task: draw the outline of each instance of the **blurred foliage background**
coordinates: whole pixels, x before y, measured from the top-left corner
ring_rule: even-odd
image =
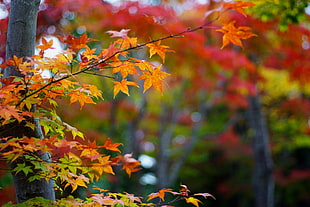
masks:
[[[248,10],[247,18],[233,10],[221,14],[207,12],[220,6],[223,1],[188,1],[184,0],[148,1],[105,1],[89,0],[64,1],[45,0],[41,6],[38,25],[39,37],[47,32],[50,38],[55,38],[64,33],[72,33],[78,36],[86,32],[97,41],[90,45],[95,48],[107,47],[111,41],[105,31],[110,30],[130,29],[131,36],[137,36],[140,43],[175,33],[204,24],[212,20],[206,29],[162,42],[176,52],[168,53],[164,64],[165,70],[171,74],[162,94],[152,90],[143,94],[141,89],[132,89],[131,96],[119,95],[113,100],[111,80],[96,76],[80,76],[79,80],[96,84],[103,92],[105,101],[92,106],[88,105],[81,110],[78,105],[69,106],[68,100],[60,100],[59,112],[64,121],[76,126],[90,138],[102,144],[106,137],[111,137],[114,142],[123,142],[123,152],[132,152],[142,163],[143,169],[129,177],[122,172],[117,176],[107,176],[94,185],[114,191],[134,193],[138,195],[145,195],[164,187],[176,187],[185,183],[193,192],[209,192],[218,199],[205,201],[207,206],[253,206],[254,201],[253,176],[254,163],[253,156],[253,130],[249,127],[248,116],[248,97],[259,94],[262,102],[262,110],[266,119],[270,140],[269,144],[274,165],[275,189],[275,206],[288,207],[310,205],[308,190],[310,186],[310,94],[309,86],[310,76],[310,49],[309,2],[305,0],[270,0],[266,1],[252,0],[257,5]],[[237,24],[249,26],[259,36],[244,42],[244,48],[230,46],[221,50],[221,33],[214,31],[220,27],[220,23],[235,19]],[[11,180],[7,174],[1,173],[0,186],[9,187],[0,192],[0,201],[13,200],[10,186]],[[144,49],[132,52],[133,57],[148,58]],[[85,196],[90,190],[81,189],[75,196]],[[1,19],[1,25],[5,25],[5,20]],[[212,21],[220,15],[219,21]],[[161,64],[159,59],[153,64]]]

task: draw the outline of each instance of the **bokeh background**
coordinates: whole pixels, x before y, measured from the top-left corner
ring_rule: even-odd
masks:
[[[164,86],[163,94],[153,90],[143,93],[143,89],[131,89],[130,96],[119,94],[114,100],[111,80],[97,76],[80,76],[78,81],[94,83],[102,90],[105,100],[94,105],[87,105],[81,111],[79,105],[69,105],[68,100],[60,100],[58,111],[62,119],[84,132],[87,138],[102,143],[109,137],[115,142],[122,142],[122,152],[129,153],[141,161],[142,170],[129,177],[116,167],[117,176],[108,175],[92,186],[120,192],[127,192],[143,196],[162,188],[170,187],[176,189],[182,184],[187,185],[192,193],[207,192],[215,196],[217,200],[209,199],[203,204],[209,206],[234,206],[239,207],[254,206],[258,195],[264,194],[262,184],[273,188],[274,207],[310,206],[309,190],[310,186],[310,52],[310,6],[307,0],[275,1],[251,1],[255,6],[247,11],[247,16],[227,7],[224,12],[216,10],[230,1],[201,0],[197,1],[183,0],[104,1],[100,0],[46,0],[41,2],[38,24],[38,44],[42,36],[54,40],[55,49],[50,51],[52,55],[66,47],[57,41],[57,36],[69,33],[79,36],[86,32],[91,37],[98,40],[89,45],[94,48],[108,47],[112,40],[105,31],[112,30],[130,29],[129,35],[138,38],[138,44],[206,24],[204,29],[161,42],[175,51],[167,53],[164,64],[160,58],[154,60],[154,64],[163,64],[164,70],[171,74]],[[249,26],[257,36],[243,42],[243,48],[229,45],[222,49],[222,33],[215,31],[231,20],[235,21],[236,26]],[[6,171],[5,163],[1,163],[0,178],[0,200],[2,204],[14,199],[14,191],[10,174]],[[4,61],[7,18],[9,1],[1,1],[0,38],[0,56]],[[148,59],[146,48],[133,51],[131,56]],[[82,197],[90,193],[92,189],[80,189],[74,195]]]

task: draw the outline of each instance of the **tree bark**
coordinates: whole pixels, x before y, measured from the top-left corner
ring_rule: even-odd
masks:
[[[11,0],[10,13],[7,37],[6,50],[6,59],[12,58],[13,56],[22,57],[30,57],[34,54],[35,46],[36,34],[37,16],[40,0]],[[46,181],[45,179],[38,180],[31,182],[28,181],[29,175],[27,176],[22,172],[18,173],[12,173],[13,178],[16,191],[17,202],[20,203],[35,197],[42,197],[51,200],[55,200],[55,195],[53,187],[53,180]],[[33,130],[25,126],[23,122],[21,123],[15,122],[4,126],[1,130],[1,137],[21,137],[25,136],[30,137],[44,138],[39,124],[39,120],[33,119],[37,129]],[[21,76],[21,75],[16,67],[8,67],[3,72],[3,78],[7,78],[13,76]],[[38,152],[38,156],[43,160],[50,161],[50,155],[47,153],[42,153]],[[18,161],[9,164],[13,170]],[[33,111],[35,110],[35,106],[33,106]]]
[[[260,98],[258,95],[249,97],[249,102],[248,115],[250,127],[253,131],[253,143],[254,163],[255,163],[253,175],[253,184],[255,195],[255,207],[274,207],[274,186],[273,167],[273,163],[270,151],[269,144],[269,136],[266,121],[261,108]]]

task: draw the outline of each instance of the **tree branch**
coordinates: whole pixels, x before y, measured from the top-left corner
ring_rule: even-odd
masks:
[[[149,41],[141,44],[137,44],[137,46],[131,47],[117,51],[110,56],[105,58],[104,57],[98,60],[96,60],[92,62],[88,65],[82,69],[73,73],[69,74],[57,79],[47,83],[47,84],[28,94],[27,94],[22,98],[20,100],[15,106],[19,106],[23,101],[32,96],[38,93],[49,86],[53,84],[69,78],[75,76],[76,76],[82,73],[85,73],[90,70],[101,64],[106,62],[111,59],[117,55],[127,51],[129,51],[141,48],[149,44],[168,39],[182,37],[182,35],[200,30],[207,28],[210,24],[219,19],[219,14],[217,17],[212,20],[211,20],[200,26],[193,28],[194,29],[188,28],[188,29],[178,33],[169,35],[164,37]],[[112,78],[109,76],[107,76],[107,78]]]

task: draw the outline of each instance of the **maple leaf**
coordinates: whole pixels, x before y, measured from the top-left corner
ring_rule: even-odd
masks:
[[[150,59],[153,55],[158,54],[162,59],[164,63],[165,61],[165,53],[168,52],[174,52],[173,50],[169,49],[168,50],[169,46],[164,45],[160,45],[160,42],[162,41],[157,41],[155,44],[153,43],[146,44],[148,45],[146,46],[150,48]]]
[[[134,158],[132,158],[132,153],[130,154],[126,154],[123,156],[119,155],[119,159],[123,162],[123,166],[122,170],[123,168],[130,177],[131,175],[131,173],[135,172],[140,170],[141,169],[136,167],[140,166],[140,161],[139,161]]]
[[[71,192],[74,192],[77,188],[78,186],[87,187],[87,185],[85,184],[89,183],[89,178],[88,178],[83,175],[82,174],[78,176],[70,172],[67,172],[68,174],[69,175],[67,180],[65,180],[69,182],[65,185],[65,188],[69,186],[73,187]]]
[[[120,39],[116,41],[115,40],[115,44],[119,44],[120,46],[120,48],[128,48],[137,46],[137,38],[133,37],[134,38],[127,37],[126,38]]]
[[[122,30],[118,32],[118,31],[111,30],[106,32],[106,33],[111,34],[111,37],[117,37],[126,38],[128,33],[130,30],[131,29],[120,29]]]
[[[231,3],[226,3],[224,4],[224,8],[233,9],[234,9],[238,12],[245,16],[245,17],[247,16],[244,10],[244,8],[251,7],[255,6],[255,4],[250,2],[236,1],[235,1]]]
[[[119,44],[121,48],[125,48],[134,47],[137,45],[137,38],[132,38],[128,37],[128,31],[129,33],[130,29],[122,29],[122,30],[118,32],[118,31],[111,30],[106,32],[106,33],[111,34],[111,37],[120,37],[122,38],[118,40],[113,44]]]
[[[151,200],[157,197],[158,197],[163,201],[164,201],[165,193],[171,193],[173,192],[172,189],[160,189],[158,192],[149,194],[148,197],[147,201]]]
[[[111,168],[111,163],[110,156],[102,156],[97,159],[98,161],[98,163],[93,163],[93,165],[91,169],[95,171],[98,174],[94,176],[98,179],[102,176],[103,173],[108,173],[113,175],[115,174],[112,167]]]
[[[0,110],[0,117],[4,119],[2,123],[2,125],[6,124],[11,118],[15,118],[18,122],[25,120],[25,116],[32,116],[34,115],[30,112],[17,110],[15,106],[7,105],[5,106],[3,106]]]
[[[121,91],[129,96],[128,84],[129,85],[130,85],[134,86],[139,87],[136,83],[131,81],[127,81],[127,79],[123,79],[121,82],[117,81],[113,81],[113,82],[115,85],[113,86],[114,92],[114,99],[115,97],[119,92],[120,91]]]
[[[197,193],[192,196],[203,196],[204,198],[211,197],[215,200],[217,199],[211,194],[207,193]]]
[[[96,54],[95,56],[96,48],[93,49],[89,48],[86,44],[85,51],[82,52],[82,54],[80,54],[80,56],[82,60],[83,63],[96,59],[98,59],[98,57]]]
[[[115,47],[115,43],[109,45],[109,48],[105,49],[102,49],[99,56],[101,57],[108,58],[112,57],[113,55],[113,58],[111,60],[114,62],[118,61],[117,55],[114,54],[121,54],[125,56],[126,56],[126,53],[120,53],[120,48],[116,46]]]
[[[117,147],[121,145],[121,143],[112,143],[112,141],[109,137],[104,143],[103,148],[104,148],[108,150],[114,151],[121,152]]]
[[[95,141],[93,142],[89,142],[87,146],[84,146],[82,147],[83,149],[80,155],[82,158],[83,156],[88,158],[92,160],[91,161],[98,159],[99,156],[100,158],[100,155],[97,149],[97,145],[96,145]]]
[[[91,41],[95,41],[95,39],[89,38],[88,37],[86,33],[83,33],[79,38],[71,35],[66,36],[65,38],[60,36],[58,37],[60,41],[61,41],[70,45],[70,48],[75,49],[79,49],[87,47],[87,45],[86,44]]]
[[[51,40],[47,41],[43,36],[42,41],[42,45],[37,46],[36,48],[40,49],[39,55],[42,57],[44,55],[44,51],[48,49],[55,49],[51,46],[53,46],[53,40]]]
[[[147,61],[143,60],[142,61],[134,58],[131,58],[135,61],[139,61],[136,63],[135,62],[135,66],[140,67],[138,68],[142,71],[150,71],[156,66],[151,63]]]
[[[199,203],[202,203],[200,200],[193,197],[190,197],[185,199],[187,203],[190,203],[196,206],[197,207],[199,207]]]
[[[125,78],[129,75],[127,74],[137,75],[138,73],[135,66],[137,65],[134,64],[129,62],[125,63],[117,62],[115,63],[113,63],[109,64],[116,67],[114,68],[113,68],[112,72],[115,73],[119,72],[121,73],[123,78]]]
[[[66,130],[71,131],[73,138],[74,140],[76,136],[80,137],[80,138],[84,139],[84,134],[81,132],[76,128],[64,122],[63,121],[63,125],[68,129]]]
[[[224,34],[222,40],[223,38],[223,44],[221,48],[222,49],[231,42],[231,43],[241,47],[243,47],[241,40],[243,39],[247,39],[256,36],[258,36],[250,31],[252,29],[249,27],[244,26],[236,27],[234,25],[236,21],[232,21],[228,23],[227,24],[223,23],[224,26],[221,29],[215,30]]]
[[[12,65],[18,67],[21,63],[22,65],[22,63],[24,59],[25,58],[21,57],[20,58],[14,55],[13,58],[9,59],[8,58],[7,65]]]
[[[83,107],[85,103],[90,103],[95,104],[95,103],[90,96],[87,95],[82,92],[78,91],[75,91],[70,94],[70,104],[74,103],[75,102],[79,102],[82,109],[82,107]]]
[[[94,97],[99,98],[103,100],[102,93],[97,87],[98,86],[87,84],[82,84],[83,88],[86,89],[87,93],[88,91],[88,94]]]
[[[30,166],[26,166],[26,164],[24,163],[19,164],[18,162],[17,166],[12,170],[15,171],[16,174],[20,172],[20,171],[24,172],[25,175],[29,174],[27,173],[32,173],[33,171]]]
[[[162,93],[162,87],[163,79],[164,79],[170,75],[170,74],[167,73],[160,70],[162,66],[163,65],[160,65],[155,68],[151,70],[149,70],[143,71],[144,75],[143,73],[139,78],[140,79],[145,79],[144,84],[144,92],[150,88],[152,86],[157,90]]]

